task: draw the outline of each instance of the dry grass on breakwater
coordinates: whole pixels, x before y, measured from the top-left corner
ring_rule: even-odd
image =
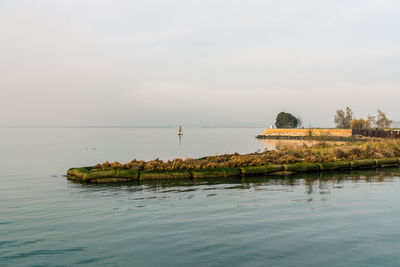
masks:
[[[275,150],[271,150],[258,153],[245,154],[241,155],[237,153],[204,157],[197,159],[187,158],[189,159],[175,159],[167,161],[163,161],[159,159],[148,161],[140,161],[136,159],[124,164],[118,162],[97,164],[93,168],[97,170],[132,170],[155,171],[197,170],[236,167],[257,166],[261,166],[269,164],[283,164],[307,162],[310,163],[318,163],[345,160],[372,159],[400,157],[400,141],[390,140],[384,140],[380,141],[356,143],[347,143],[335,144],[323,142],[316,143],[309,146],[305,144],[300,144],[278,143]]]
[[[303,145],[278,144],[277,150],[241,155],[237,153],[213,156],[196,159],[177,159],[166,161],[157,159],[150,161],[140,161],[136,160],[123,164],[118,162],[97,164],[95,167],[73,168],[67,171],[70,179],[81,181],[100,182],[122,182],[139,179],[143,180],[154,179],[188,179],[222,177],[245,175],[258,175],[284,171],[289,172],[303,172],[337,170],[372,167],[398,166],[400,154],[400,141],[390,140],[379,141],[348,144],[330,144],[323,142],[309,146]]]

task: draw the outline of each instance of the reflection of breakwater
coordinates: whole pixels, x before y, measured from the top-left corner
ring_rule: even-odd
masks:
[[[264,175],[249,177],[233,177],[209,179],[200,179],[191,181],[185,180],[167,180],[157,181],[151,180],[139,181],[139,180],[126,184],[80,184],[87,189],[100,190],[109,190],[112,188],[114,193],[128,191],[133,193],[139,191],[151,191],[159,193],[181,193],[193,191],[210,191],[218,189],[231,190],[276,190],[276,186],[289,190],[294,187],[305,186],[305,194],[313,194],[317,192],[321,194],[329,193],[334,189],[338,189],[342,188],[344,184],[371,183],[384,183],[393,182],[400,177],[400,168],[386,168],[388,169],[364,170],[357,170],[342,172],[310,173],[301,173],[290,175]]]
[[[301,147],[302,146],[309,146],[321,143],[321,141],[315,140],[301,140],[281,139],[263,139],[262,142],[264,142],[265,148],[267,150],[274,150],[281,145],[292,145]],[[345,144],[348,142],[336,141],[324,141],[324,143],[331,144],[342,145],[340,144]]]
[[[311,129],[265,129],[263,135],[267,137],[271,136],[274,137],[280,136],[283,137],[305,137],[309,136],[320,137],[340,137],[344,138],[351,137],[352,135],[352,130],[350,129],[313,129],[309,128]]]
[[[200,179],[191,181],[177,180],[165,180],[161,181],[149,180],[138,182],[138,184],[156,187],[192,186],[219,184],[245,184],[250,183],[254,185],[260,184],[265,185],[274,185],[295,186],[307,184],[314,184],[320,182],[326,183],[327,182],[337,184],[347,181],[360,182],[386,182],[394,177],[400,177],[400,168],[395,167],[395,168],[369,170],[357,170],[341,172],[302,173],[287,175],[284,174],[264,175],[249,177],[233,177],[210,179]]]

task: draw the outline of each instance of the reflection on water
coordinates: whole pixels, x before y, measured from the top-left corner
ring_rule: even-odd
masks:
[[[317,140],[300,140],[280,139],[262,139],[263,142],[266,150],[274,150],[280,145],[284,144],[288,145],[301,146],[306,145],[304,146],[309,146],[317,144],[321,142],[322,141]],[[348,142],[338,141],[323,141],[325,143],[329,144],[333,144],[340,145],[345,144]]]
[[[305,187],[305,194],[329,194],[335,189],[342,189],[346,183],[348,186],[361,183],[388,183],[398,181],[400,174],[400,168],[386,168],[388,169],[364,170],[359,170],[339,172],[334,172],[282,175],[274,175],[251,177],[235,177],[189,180],[159,180],[137,181],[127,183],[115,184],[82,184],[72,181],[67,182],[69,186],[75,188],[82,188],[86,192],[105,192],[104,197],[113,196],[119,193],[134,193],[142,191],[159,194],[172,193],[184,193],[196,191],[223,190],[257,190],[272,191],[281,190],[286,191],[293,187]],[[165,196],[159,195],[145,198],[149,199],[165,198]],[[137,197],[135,200],[141,199]]]
[[[400,209],[397,204],[400,200],[400,168],[336,173],[324,173],[220,179],[207,179],[192,181],[155,181],[106,185],[79,184],[66,181],[64,177],[46,179],[47,186],[43,185],[38,191],[27,182],[10,189],[0,196],[0,235],[0,266],[4,262],[11,266],[25,265],[52,266],[62,262],[67,266],[85,263],[112,266],[125,266],[127,262],[134,262],[138,266],[186,266],[195,264],[209,266],[378,266],[396,266],[400,259],[397,249],[400,245]],[[55,187],[50,181],[62,186]],[[40,181],[40,177],[34,177],[35,181]],[[5,182],[13,182],[13,177]]]

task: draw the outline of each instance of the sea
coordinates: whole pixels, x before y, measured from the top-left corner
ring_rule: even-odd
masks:
[[[71,128],[0,128],[0,266],[400,266],[400,168],[395,168],[328,173],[299,174],[286,176],[237,177],[222,179],[207,179],[195,181],[158,181],[117,184],[83,184],[66,180],[67,168],[93,165],[100,162],[111,161],[127,162],[135,158],[147,160],[154,159],[192,158],[229,153],[248,153],[275,148],[277,141],[259,140],[254,137],[262,132],[262,128],[208,128],[184,127],[184,136],[178,137],[176,128]]]

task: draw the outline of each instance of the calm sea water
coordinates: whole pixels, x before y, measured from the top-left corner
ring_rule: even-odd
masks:
[[[0,136],[0,266],[68,266],[75,265],[98,266],[339,266],[398,266],[400,261],[400,168],[341,173],[313,174],[284,177],[270,177],[238,178],[215,180],[139,183],[116,185],[85,185],[67,181],[64,175],[68,167],[89,165],[108,160],[125,162],[135,158],[140,159],[190,157],[236,152],[246,153],[274,146],[254,138],[262,129],[185,129],[185,135],[179,140],[174,129],[104,129],[53,128],[43,129],[2,129]]]

